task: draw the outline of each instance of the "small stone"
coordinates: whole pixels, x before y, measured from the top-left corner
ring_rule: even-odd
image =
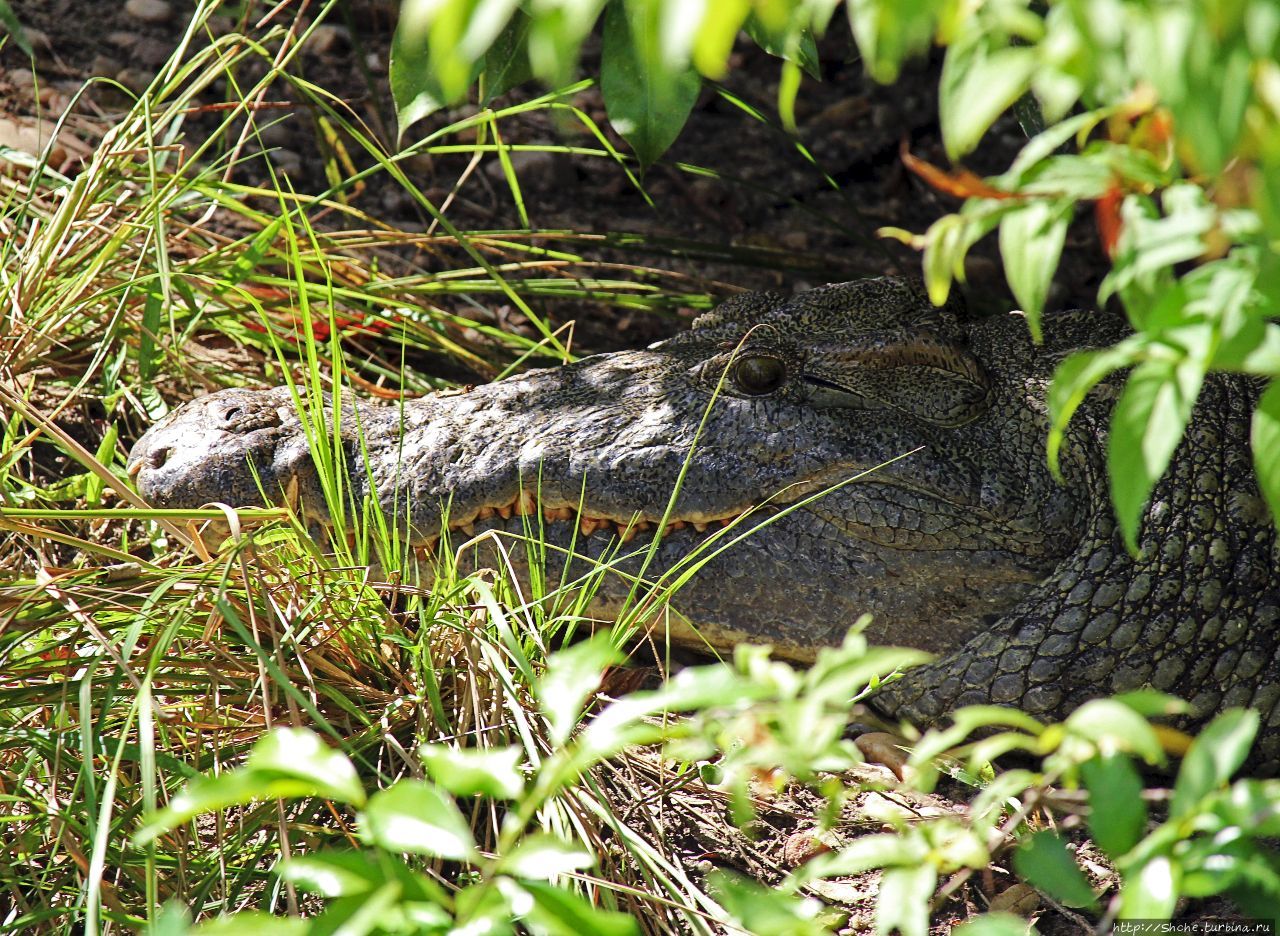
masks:
[[[154,77],[154,73],[147,70],[130,67],[126,67],[116,74],[116,80],[126,88],[136,93],[142,93],[149,87]]]
[[[114,76],[121,70],[123,66],[121,62],[116,59],[109,56],[99,54],[94,57],[89,66],[90,74],[94,76]]]
[[[114,31],[107,34],[105,38],[107,43],[123,50],[129,50],[136,44],[140,37],[137,33],[130,31]]]
[[[808,829],[795,832],[784,843],[782,859],[784,869],[792,870],[801,866],[820,854],[831,851],[838,843],[831,832],[824,833],[814,829]]]
[[[857,748],[868,761],[886,766],[901,780],[907,776],[910,754],[902,748],[906,743],[902,737],[886,732],[871,732],[862,734],[855,738]]]
[[[1024,883],[1018,883],[1008,888],[992,898],[989,908],[992,912],[1006,912],[1026,917],[1038,910],[1040,906],[1040,897],[1033,887]]]
[[[163,41],[149,36],[139,38],[132,50],[131,55],[134,64],[146,68],[152,68],[157,69],[169,59],[173,51],[172,45]]]
[[[554,154],[543,151],[518,151],[509,154],[511,166],[522,188],[533,190],[548,190],[556,186],[558,182],[563,181],[564,171],[569,168],[565,162]],[[485,171],[495,182],[505,182],[505,171],[501,160],[493,159],[486,164]]]
[[[302,158],[300,154],[293,150],[281,148],[270,151],[270,158],[279,171],[292,175],[300,174],[302,167]]]
[[[385,71],[385,67],[381,58],[376,52],[371,52],[366,55],[366,66],[371,73],[377,74],[381,74]]]
[[[35,82],[35,75],[30,68],[17,68],[10,70],[7,74],[7,80],[17,88],[30,88],[34,86]]]
[[[318,55],[340,54],[348,50],[351,46],[350,32],[343,26],[327,24],[322,24],[314,29],[310,36],[306,49],[312,53]]]
[[[142,22],[152,24],[160,24],[168,22],[172,16],[172,8],[166,0],[126,0],[124,7],[126,14]]]

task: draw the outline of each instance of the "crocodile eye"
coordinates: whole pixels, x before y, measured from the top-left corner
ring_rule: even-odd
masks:
[[[776,357],[766,356],[752,356],[741,359],[735,366],[732,375],[733,381],[742,392],[751,395],[764,395],[776,391],[786,380],[786,368],[784,362]]]

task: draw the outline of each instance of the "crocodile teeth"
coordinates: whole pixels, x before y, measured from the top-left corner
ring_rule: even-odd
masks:
[[[618,537],[621,543],[628,543],[636,537],[637,533],[637,529],[635,525],[628,526],[621,524],[617,524]]]
[[[567,507],[561,507],[559,508],[543,508],[543,514],[544,518],[549,521],[566,521],[572,518],[572,511]]]
[[[527,516],[533,514],[536,509],[535,499],[533,493],[525,489],[521,488],[515,506],[516,512],[521,516]]]
[[[692,525],[696,532],[702,533],[708,529],[708,522],[694,521],[693,520]]]
[[[583,515],[579,520],[579,527],[580,531],[583,536],[590,536],[597,529],[605,525],[607,521]]]
[[[494,508],[487,506],[480,508],[476,516],[476,521],[481,521],[492,518],[497,512]]]
[[[504,520],[508,519],[512,516],[514,503],[495,508],[495,512]]]

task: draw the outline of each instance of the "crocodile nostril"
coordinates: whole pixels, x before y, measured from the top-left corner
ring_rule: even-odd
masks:
[[[155,469],[162,467],[167,461],[172,453],[172,448],[167,446],[153,450],[147,454],[146,459],[148,467]]]
[[[239,406],[231,406],[224,410],[221,415],[221,420],[224,425],[232,425],[243,415],[243,408]]]

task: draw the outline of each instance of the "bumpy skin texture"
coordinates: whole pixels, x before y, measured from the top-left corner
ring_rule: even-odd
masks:
[[[873,612],[872,640],[921,647],[941,656],[877,697],[888,711],[926,722],[961,704],[1000,701],[1051,717],[1092,696],[1149,685],[1192,699],[1197,721],[1228,705],[1255,704],[1266,719],[1260,766],[1280,768],[1280,547],[1253,478],[1246,438],[1254,388],[1241,380],[1211,379],[1170,473],[1155,491],[1138,560],[1127,555],[1113,526],[1103,465],[1110,386],[1095,391],[1072,423],[1060,486],[1045,470],[1045,392],[1055,364],[1072,350],[1117,339],[1092,313],[1062,313],[1046,322],[1047,344],[1036,349],[1017,315],[968,323],[955,308],[934,309],[914,285],[882,278],[832,286],[786,298],[760,294],[733,299],[697,321],[691,331],[641,351],[603,355],[483,387],[392,406],[344,401],[338,426],[356,498],[374,498],[415,544],[435,541],[446,504],[450,529],[521,531],[527,522],[508,508],[538,498],[550,544],[568,547],[574,529],[593,530],[597,518],[637,526],[618,566],[634,574],[683,470],[683,484],[667,519],[688,523],[667,530],[645,571],[650,580],[673,568],[728,517],[764,527],[719,555],[677,595],[674,605],[691,623],[672,630],[674,639],[724,648],[743,640],[772,643],[785,655],[804,660],[839,638],[860,613]],[[225,391],[192,401],[150,429],[130,454],[141,494],[163,507],[291,500],[322,521],[324,503],[290,391]],[[618,549],[612,524],[576,540],[578,553],[596,559]],[[622,577],[610,576],[600,594],[602,611],[617,606],[629,589]]]

